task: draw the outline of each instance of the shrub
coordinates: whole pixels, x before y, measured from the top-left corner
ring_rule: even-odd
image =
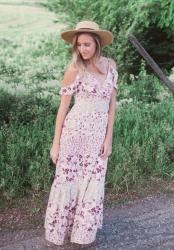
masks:
[[[152,177],[159,177],[171,179],[173,178],[174,170],[174,163],[173,159],[174,151],[174,129],[173,131],[174,123],[174,103],[172,98],[167,98],[159,103],[149,104],[141,102],[134,102],[126,103],[119,107],[116,117],[116,121],[114,129],[113,140],[113,152],[109,160],[107,176],[107,183],[116,188],[130,187],[130,185],[135,184],[142,180],[143,178],[148,179]]]
[[[70,28],[78,21],[88,19],[93,20],[102,25],[102,28],[108,29],[112,31],[114,35],[114,41],[113,45],[105,49],[106,54],[114,58],[120,66],[120,71],[125,75],[128,73],[138,74],[140,67],[140,57],[138,54],[128,41],[128,34],[132,33],[136,36],[155,59],[157,62],[162,63],[163,68],[170,69],[174,63],[172,48],[173,48],[174,4],[172,0],[163,1],[163,0],[156,1],[152,0],[144,1],[146,0],[133,0],[129,1],[125,0],[111,0],[113,1],[105,0],[97,1],[87,0],[75,0],[71,1],[63,0],[49,0],[46,5],[51,10],[58,13],[66,11],[69,17]]]
[[[127,102],[119,102],[116,117],[113,135],[113,153],[109,159],[108,170],[106,178],[106,184],[116,188],[127,188],[145,178],[158,177],[172,179],[174,175],[173,169],[174,165],[173,152],[174,154],[174,134],[173,130],[174,124],[174,115],[173,111],[174,107],[173,99],[169,96],[159,102],[150,104],[145,102],[134,100]],[[0,163],[0,173],[1,179],[0,184],[0,188],[7,197],[15,197],[20,194],[25,195],[28,190],[48,190],[56,167],[50,168],[52,165],[49,159],[49,152],[53,136],[56,112],[59,100],[46,98],[42,100],[35,96],[21,96],[16,99],[6,94],[7,100],[12,99],[15,107],[12,108],[12,102],[9,102],[9,112],[6,106],[5,119],[1,116],[5,121],[1,123],[0,138]]]

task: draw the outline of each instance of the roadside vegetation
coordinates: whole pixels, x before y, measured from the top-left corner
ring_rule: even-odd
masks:
[[[76,21],[83,19],[93,19],[101,23],[103,28],[109,29],[114,32],[115,42],[112,46],[105,49],[104,54],[113,58],[117,61],[119,68],[119,90],[117,100],[118,104],[115,122],[112,154],[109,158],[108,169],[106,179],[106,186],[115,190],[129,190],[132,186],[145,181],[149,182],[155,179],[172,180],[174,176],[174,103],[173,96],[151,71],[128,42],[126,36],[130,31],[137,36],[160,64],[167,75],[173,75],[172,70],[174,62],[171,56],[172,52],[172,37],[173,21],[172,16],[173,1],[146,1],[116,1],[66,1],[50,0],[45,6],[58,14],[65,8],[68,12],[65,19],[72,27]],[[58,95],[60,84],[64,70],[70,58],[70,46],[62,42],[54,32],[47,34],[40,34],[26,37],[22,41],[17,37],[0,38],[0,135],[0,189],[3,195],[8,198],[23,196],[29,191],[37,192],[49,190],[55,169],[49,158],[49,152],[54,130],[55,118],[60,99]],[[159,42],[155,48],[156,38],[159,34]]]

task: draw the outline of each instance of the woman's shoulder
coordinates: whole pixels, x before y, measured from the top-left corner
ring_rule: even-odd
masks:
[[[67,68],[65,71],[63,80],[63,84],[64,86],[69,85],[73,82],[74,82],[78,74],[78,70],[77,67],[76,67],[71,63]]]
[[[116,61],[112,58],[108,58],[110,63],[113,68],[117,70],[117,65]]]
[[[117,64],[113,58],[106,57],[102,56],[103,60],[108,61],[113,68],[117,70]]]

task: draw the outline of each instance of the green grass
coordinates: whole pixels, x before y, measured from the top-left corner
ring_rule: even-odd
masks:
[[[173,178],[174,158],[173,159],[174,147],[174,133],[173,129],[174,125],[174,103],[172,98],[167,98],[160,102],[151,104],[140,102],[128,103],[118,110],[114,131],[113,146],[113,153],[109,161],[109,166],[107,182],[112,184],[115,188],[128,187],[144,178],[159,177],[171,179]]]
[[[54,128],[56,113],[60,100],[58,93],[63,73],[70,57],[70,51],[69,46],[63,43],[58,37],[56,33],[48,32],[28,35],[24,36],[10,36],[10,29],[8,36],[0,37],[0,88],[0,126],[0,189],[5,197],[14,197],[23,196],[29,191],[40,191],[49,190],[55,168],[51,163],[49,157],[49,151],[54,132]],[[173,130],[174,126],[174,106],[173,97],[155,76],[147,74],[142,63],[140,74],[133,76],[129,76],[130,81],[125,82],[120,74],[119,81],[118,108],[116,115],[113,138],[113,151],[108,163],[108,169],[106,179],[106,186],[118,189],[128,189],[145,180],[150,180],[156,178],[161,178],[169,180],[173,179],[174,173],[174,134]]]
[[[1,5],[0,1],[0,27],[1,31],[0,36],[0,52],[1,56],[0,61],[0,86],[14,94],[29,92],[39,88],[41,92],[47,94],[51,91],[57,91],[66,62],[66,54],[62,53],[64,45],[59,36],[60,30],[66,26],[62,21],[61,17],[52,13],[45,8],[36,6],[19,6]],[[25,1],[17,1],[22,3]],[[15,4],[16,0],[12,2]]]
[[[0,86],[14,94],[29,92],[39,88],[46,92],[49,90],[57,91],[60,84],[61,77],[66,64],[68,55],[63,51],[64,47],[63,42],[54,34],[47,35],[40,35],[39,38],[35,36],[27,38],[20,43],[20,42],[7,39],[0,39],[1,43],[0,50],[1,55],[0,62]]]
[[[50,96],[46,98],[31,96],[15,96],[2,92],[0,104],[3,108],[5,103],[4,113],[1,116],[0,142],[2,146],[0,149],[0,158],[1,164],[0,169],[1,181],[0,186],[5,195],[9,197],[13,197],[22,193],[24,195],[29,190],[37,191],[49,189],[51,182],[54,168],[49,159],[49,151],[54,131],[54,126],[57,107],[60,100]],[[173,111],[174,107],[173,99],[168,97],[159,102],[150,104],[136,101],[119,105],[117,110],[113,138],[113,151],[108,164],[108,169],[106,179],[106,185],[118,189],[127,189],[145,179],[157,178],[172,179],[174,174],[174,160],[173,156],[174,148],[174,134],[173,130],[174,124],[174,115]],[[4,123],[1,122],[4,117]]]

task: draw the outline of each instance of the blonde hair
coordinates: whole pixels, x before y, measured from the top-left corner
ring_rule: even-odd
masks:
[[[79,69],[79,72],[82,76],[84,72],[87,65],[86,61],[82,58],[77,47],[77,45],[78,37],[82,34],[87,34],[91,35],[94,40],[96,44],[96,50],[94,56],[94,62],[97,62],[97,59],[99,59],[101,55],[101,43],[100,38],[97,34],[88,32],[81,32],[75,35],[74,34],[72,45],[72,63],[74,66],[75,67]],[[97,70],[102,74],[104,74],[103,73],[100,68],[96,65]]]

